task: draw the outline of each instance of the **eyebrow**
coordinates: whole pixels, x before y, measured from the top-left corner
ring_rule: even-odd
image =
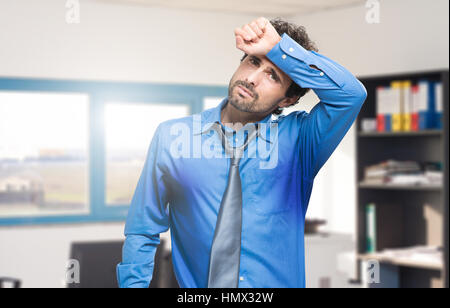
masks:
[[[282,82],[283,82],[283,81],[279,75],[277,73],[274,68],[270,67],[269,68],[272,74],[274,74],[279,81]],[[252,55],[251,54],[250,58],[256,61],[258,64],[259,65],[261,64],[262,60],[256,56]]]

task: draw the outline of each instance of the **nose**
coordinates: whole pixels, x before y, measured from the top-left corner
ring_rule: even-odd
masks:
[[[260,70],[252,70],[254,71],[250,72],[246,79],[246,82],[250,84],[251,84],[252,88],[255,88],[258,84],[259,82]]]

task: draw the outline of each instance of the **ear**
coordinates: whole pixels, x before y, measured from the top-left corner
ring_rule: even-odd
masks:
[[[283,108],[284,108],[288,107],[292,105],[299,100],[299,96],[295,96],[293,97],[285,97],[278,105],[278,107]]]

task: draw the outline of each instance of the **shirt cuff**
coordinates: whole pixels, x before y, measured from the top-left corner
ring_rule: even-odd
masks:
[[[307,50],[284,32],[281,40],[267,53],[266,57],[284,72],[291,77],[292,80],[304,88],[334,89],[343,87],[344,83],[343,72],[335,62],[328,58],[313,51]],[[319,70],[309,66],[314,64]]]
[[[116,271],[118,283],[120,288],[148,288],[152,277],[153,269],[153,263],[143,264],[125,264],[121,263],[117,265]]]

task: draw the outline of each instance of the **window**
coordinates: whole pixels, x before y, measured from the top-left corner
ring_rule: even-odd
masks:
[[[145,162],[147,151],[157,126],[164,121],[202,112],[206,100],[213,107],[217,106],[228,91],[227,87],[117,82],[108,82],[14,78],[0,78],[0,225],[28,225],[38,224],[124,221],[128,215],[129,206]]]
[[[89,97],[84,94],[66,94],[23,92],[0,92],[0,217],[15,216],[39,216],[61,214],[77,214],[89,212],[88,150]]]
[[[190,114],[189,105],[180,105],[155,103],[137,104],[123,103],[107,103],[105,110],[106,164],[106,201],[107,205],[129,205],[144,165],[148,148],[157,126],[162,122],[171,119],[187,116]]]

